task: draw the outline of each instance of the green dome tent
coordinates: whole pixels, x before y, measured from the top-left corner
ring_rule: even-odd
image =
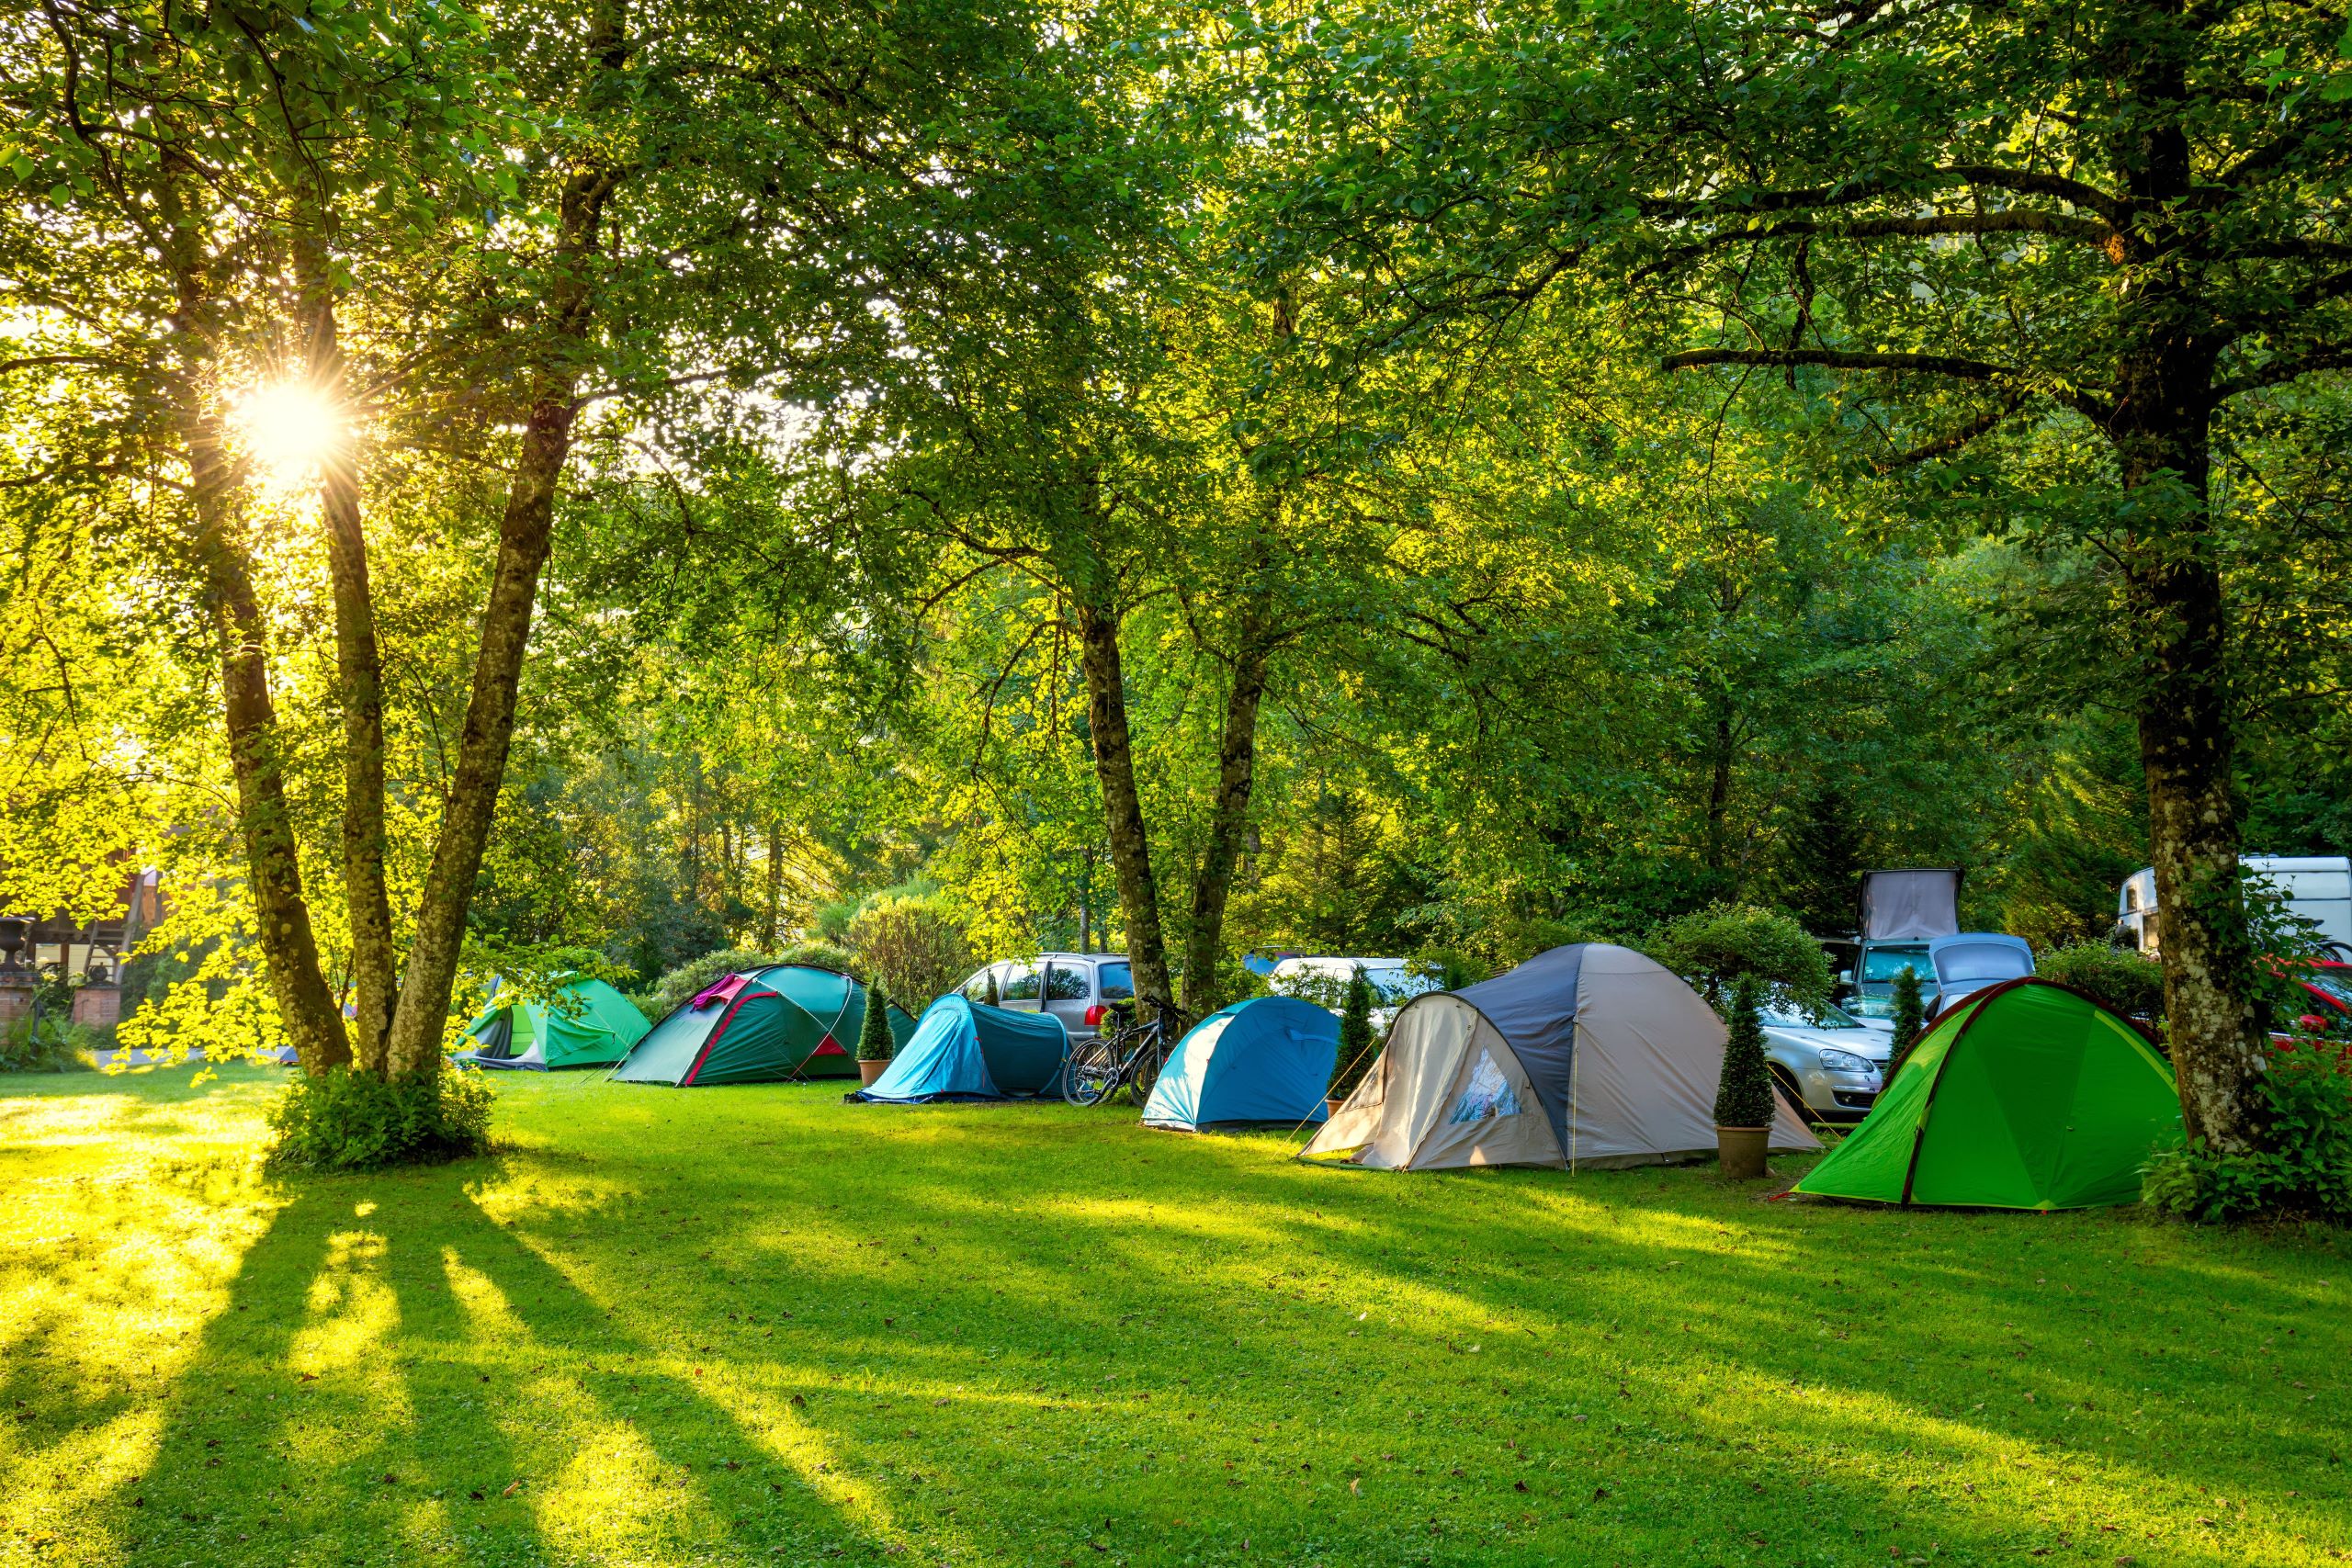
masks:
[[[620,992],[602,980],[571,976],[560,983],[557,1000],[500,1002],[494,990],[491,1004],[467,1028],[474,1045],[453,1060],[486,1068],[538,1070],[610,1066],[622,1059],[648,1031],[648,1021]]]
[[[1921,1037],[1862,1123],[1792,1189],[1796,1193],[1893,1203],[2050,1211],[2132,1202],[2140,1195],[2140,1168],[2154,1145],[2181,1131],[2179,1105],[2171,1067],[2137,1027],[2078,992],[2029,976],[1973,994]]]
[[[783,964],[725,976],[667,1016],[646,1035],[614,1073],[614,1080],[687,1087],[857,1076],[853,1050],[864,1021],[866,989],[849,975],[807,965]],[[903,1043],[915,1026],[907,1014],[893,1007],[887,1015],[894,1042]]]

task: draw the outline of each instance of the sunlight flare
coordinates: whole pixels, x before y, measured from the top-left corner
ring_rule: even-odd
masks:
[[[341,446],[345,436],[343,412],[334,400],[302,381],[288,381],[255,389],[238,400],[233,413],[240,435],[254,461],[271,479],[282,484],[308,479]]]

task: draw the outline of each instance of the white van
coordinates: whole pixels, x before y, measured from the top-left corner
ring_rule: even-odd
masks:
[[[1373,992],[1372,1024],[1376,1034],[1384,1035],[1399,1007],[1413,997],[1440,988],[1440,976],[1431,969],[1398,957],[1302,956],[1282,960],[1267,976],[1268,988],[1276,994],[1295,997],[1337,1012],[1343,1010],[1346,989],[1355,971],[1361,967]]]
[[[2317,925],[2321,939],[2352,949],[2352,857],[2273,857],[2242,856],[2244,868],[2268,883],[2287,898],[2290,912]],[[2156,879],[2153,868],[2143,868],[2125,880],[2119,895],[2119,923],[2135,947],[2151,956],[2158,952]]]

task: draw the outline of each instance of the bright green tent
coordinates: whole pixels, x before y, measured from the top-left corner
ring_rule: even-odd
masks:
[[[2142,1166],[2155,1145],[2179,1135],[2182,1122],[2171,1067],[2136,1027],[2085,996],[2052,983],[2027,977],[1977,992],[1939,1020],[1917,1043],[1861,1124],[1794,1187],[1797,1193],[1884,1202],[2048,1211],[2127,1203],[2138,1198]]]
[[[866,988],[848,975],[808,965],[786,964],[727,975],[668,1015],[643,1038],[613,1075],[615,1080],[688,1087],[858,1076],[853,1051],[865,1018]],[[904,1043],[915,1021],[893,1006],[886,1017],[895,1043]]]
[[[459,1062],[490,1068],[545,1069],[610,1066],[621,1060],[650,1029],[645,1018],[618,990],[602,980],[573,976],[560,983],[556,999],[506,1004],[496,999],[467,1027],[474,1047],[454,1058]]]

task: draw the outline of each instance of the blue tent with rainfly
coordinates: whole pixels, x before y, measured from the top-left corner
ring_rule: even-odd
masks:
[[[1159,1076],[1143,1113],[1144,1124],[1159,1129],[1194,1132],[1211,1128],[1272,1124],[1292,1127],[1322,1121],[1339,1043],[1339,1020],[1329,1010],[1287,996],[1263,996],[1230,1005],[1202,1021],[1184,1035]]]
[[[990,1100],[1036,1098],[1060,1093],[1069,1055],[1068,1033],[1060,1020],[1052,1014],[1018,1011],[975,1003],[959,993],[949,993],[933,1001],[882,1076],[871,1087],[844,1096],[848,1101],[911,1105],[941,1100]]]

